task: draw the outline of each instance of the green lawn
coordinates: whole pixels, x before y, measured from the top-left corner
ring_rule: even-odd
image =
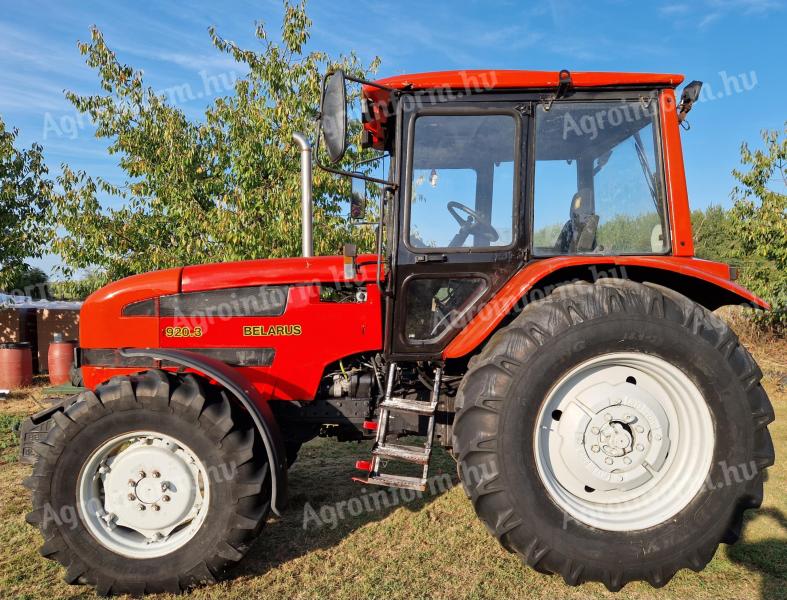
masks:
[[[332,528],[330,507],[370,491],[351,481],[355,459],[369,457],[369,444],[340,444],[331,440],[317,440],[305,446],[290,476],[291,505],[282,519],[272,519],[246,559],[222,584],[193,591],[189,598],[530,598],[588,598],[593,597],[640,598],[787,598],[787,471],[782,460],[787,443],[787,344],[774,342],[754,349],[766,375],[765,384],[776,409],[777,421],[771,425],[778,463],[771,469],[763,509],[751,515],[742,541],[731,547],[722,546],[704,572],[681,571],[666,587],[656,591],[647,584],[631,584],[615,596],[598,583],[572,588],[565,585],[560,577],[539,575],[502,549],[479,522],[460,487],[455,487],[438,496],[412,500],[397,493],[397,505],[353,517],[343,503],[344,517]],[[12,427],[18,418],[35,411],[41,391],[31,390],[0,402],[0,598],[94,598],[90,588],[63,584],[61,567],[38,556],[40,541],[39,533],[23,521],[29,507],[28,493],[19,485],[30,469],[15,460]],[[439,453],[434,472],[452,473],[453,462],[445,453]],[[320,528],[312,515],[322,513],[329,520]],[[304,514],[309,516],[304,530]]]

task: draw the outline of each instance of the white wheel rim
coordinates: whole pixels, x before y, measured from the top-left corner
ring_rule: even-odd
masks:
[[[537,421],[534,442],[536,465],[542,481],[553,501],[571,518],[600,529],[615,531],[629,531],[653,527],[678,514],[700,491],[710,470],[715,442],[713,421],[706,403],[698,388],[684,372],[661,358],[640,353],[612,353],[593,358],[572,369],[553,386],[541,408]]]
[[[208,512],[210,497],[210,483],[204,465],[186,445],[170,436],[150,431],[135,431],[118,436],[105,443],[92,454],[81,469],[77,485],[78,507],[82,519],[91,535],[103,546],[120,555],[137,559],[150,559],[170,554],[190,541],[199,530]]]

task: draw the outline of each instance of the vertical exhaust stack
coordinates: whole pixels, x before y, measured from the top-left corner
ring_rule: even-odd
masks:
[[[307,138],[302,134],[297,132],[293,134],[293,138],[300,148],[301,152],[301,178],[302,196],[301,200],[302,208],[302,256],[307,257],[313,257],[313,233],[312,210],[312,176],[311,145]]]

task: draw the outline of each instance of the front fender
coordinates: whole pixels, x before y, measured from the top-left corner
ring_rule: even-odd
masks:
[[[263,441],[271,469],[272,485],[272,495],[271,508],[275,514],[280,515],[283,507],[286,503],[287,485],[287,471],[286,454],[282,436],[274,416],[268,404],[251,384],[235,369],[216,359],[190,351],[171,349],[149,348],[128,348],[119,350],[123,357],[147,357],[177,364],[197,372],[220,384],[246,409]]]

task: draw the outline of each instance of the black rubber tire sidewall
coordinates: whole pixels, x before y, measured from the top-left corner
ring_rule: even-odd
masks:
[[[562,555],[571,557],[585,564],[612,564],[622,568],[646,568],[647,563],[661,564],[679,549],[687,551],[719,540],[727,526],[741,491],[736,484],[726,485],[723,465],[742,465],[750,462],[753,443],[750,426],[751,416],[741,398],[746,397],[740,383],[716,349],[699,337],[691,335],[679,324],[664,320],[655,321],[642,315],[624,314],[580,323],[546,342],[511,385],[510,396],[501,413],[497,456],[502,484],[518,517],[526,521],[539,538]],[[648,529],[629,532],[603,531],[571,519],[553,502],[543,485],[535,464],[533,438],[540,408],[554,382],[576,365],[595,357],[612,352],[642,352],[659,357],[678,367],[698,386],[710,410],[715,430],[715,447],[708,480],[713,486],[704,485],[689,505],[669,521]],[[521,548],[531,542],[530,536],[515,538],[525,530],[521,528],[511,531],[510,545]]]
[[[66,514],[78,505],[77,490],[78,478],[83,466],[95,450],[116,436],[135,431],[152,431],[170,436],[187,446],[201,461],[210,479],[210,502],[207,516],[201,528],[191,540],[172,554],[150,559],[135,559],[117,554],[104,546],[89,533],[80,516],[74,526],[64,523],[60,525],[60,532],[66,542],[86,564],[100,565],[100,570],[111,574],[119,580],[138,579],[140,573],[146,573],[146,580],[166,579],[188,572],[203,560],[230,529],[235,501],[232,497],[231,480],[221,475],[231,473],[235,465],[227,464],[217,444],[209,438],[201,428],[170,413],[158,413],[153,424],[150,411],[140,409],[111,413],[87,425],[70,440],[57,461],[51,482],[51,501],[55,514]]]

